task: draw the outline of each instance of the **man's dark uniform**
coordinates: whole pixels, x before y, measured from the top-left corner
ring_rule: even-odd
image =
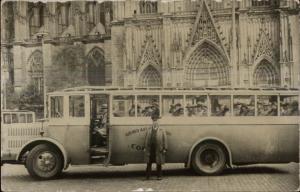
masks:
[[[146,172],[146,179],[150,179],[152,163],[156,163],[157,165],[157,178],[161,180],[162,172],[162,164],[164,163],[164,159],[165,153],[167,149],[166,139],[166,135],[165,131],[161,128],[160,128],[158,124],[159,114],[160,116],[158,107],[153,107],[153,112],[151,116],[153,123],[152,128],[147,131],[145,144],[146,160],[147,165]]]

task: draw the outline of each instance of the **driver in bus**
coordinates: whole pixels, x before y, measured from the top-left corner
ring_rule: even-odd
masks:
[[[95,140],[96,145],[98,145],[105,146],[106,144],[107,128],[106,130],[107,118],[107,112],[108,112],[107,108],[107,104],[103,104],[101,107],[100,111],[97,113],[96,117],[97,119],[94,128]]]

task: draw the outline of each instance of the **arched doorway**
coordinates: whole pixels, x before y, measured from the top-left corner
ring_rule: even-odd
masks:
[[[208,42],[203,42],[193,51],[187,60],[185,68],[185,79],[188,85],[192,87],[213,86],[225,86],[230,84],[229,77],[229,66],[226,57],[218,50],[212,45]]]
[[[254,86],[261,87],[270,87],[278,85],[278,75],[274,67],[270,62],[265,59],[258,64],[254,72]]]
[[[89,84],[92,85],[104,86],[105,84],[105,60],[104,55],[102,50],[98,48],[93,48],[88,55],[87,64],[87,79]]]
[[[161,85],[161,76],[159,72],[152,66],[150,65],[146,67],[141,74],[139,80],[139,86],[142,87],[160,87]]]

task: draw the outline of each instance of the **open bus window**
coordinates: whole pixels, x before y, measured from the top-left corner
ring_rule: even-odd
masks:
[[[27,123],[32,123],[33,121],[33,115],[31,114],[27,114]]]
[[[11,114],[3,114],[4,122],[4,124],[11,124],[12,123],[11,120]]]
[[[140,108],[140,112],[138,111],[137,115],[140,116],[150,117],[152,114],[153,110],[153,106],[158,107],[159,107],[159,96],[157,95],[145,95],[141,96],[137,96],[137,107]]]
[[[18,123],[18,119],[17,114],[12,114],[12,123]]]
[[[255,98],[254,96],[244,95],[235,95],[233,99],[233,111],[235,116],[254,116],[255,114]]]
[[[135,101],[135,97],[133,95],[129,95],[127,96],[114,96],[113,99],[113,116],[116,117],[126,117],[130,116],[134,117],[135,115],[135,110],[136,110],[134,102]],[[138,107],[137,106],[137,111],[141,110]]]
[[[187,95],[186,98],[186,108],[187,116],[207,116],[207,96],[205,95]]]
[[[51,118],[62,118],[63,116],[63,96],[53,96],[52,98],[51,96],[51,101],[50,105],[51,109],[50,108],[51,112]]]
[[[162,98],[162,102],[163,106],[162,107],[162,111],[164,116],[175,116],[173,117],[183,116],[184,112],[183,103],[183,96],[179,95],[164,95]]]
[[[280,96],[280,115],[283,116],[297,116],[299,115],[299,111],[298,96]]]
[[[69,96],[69,116],[72,117],[84,117],[85,115],[84,96]]]
[[[210,97],[211,107],[211,116],[230,116],[231,114],[231,96],[223,95],[219,95],[217,96],[212,96]]]
[[[277,100],[277,96],[263,95],[259,96],[257,96],[257,110],[258,116],[277,116],[278,112],[277,105],[278,105]]]
[[[19,114],[19,123],[26,123],[26,114]]]

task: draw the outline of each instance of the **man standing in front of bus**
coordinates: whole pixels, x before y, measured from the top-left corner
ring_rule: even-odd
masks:
[[[152,127],[147,130],[145,140],[145,146],[144,150],[145,154],[145,162],[147,163],[146,174],[146,180],[150,180],[151,173],[152,163],[156,163],[157,173],[157,180],[161,180],[162,178],[162,164],[164,164],[165,160],[165,155],[167,151],[167,138],[165,130],[161,127],[159,126],[158,119],[160,118],[159,105],[155,102],[153,102],[152,107],[152,113],[151,118],[153,122]]]

